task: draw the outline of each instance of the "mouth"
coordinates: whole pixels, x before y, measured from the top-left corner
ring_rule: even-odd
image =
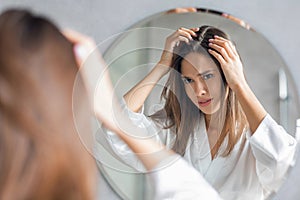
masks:
[[[205,107],[209,105],[212,101],[213,99],[212,98],[210,99],[198,101],[198,105],[201,107]]]

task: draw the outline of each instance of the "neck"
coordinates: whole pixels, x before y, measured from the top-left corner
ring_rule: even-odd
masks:
[[[218,130],[220,129],[219,125],[220,126],[218,118],[220,117],[216,114],[205,114],[204,117],[205,115],[205,119],[206,129],[209,130]]]

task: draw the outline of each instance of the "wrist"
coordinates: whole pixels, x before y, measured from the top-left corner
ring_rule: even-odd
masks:
[[[228,82],[229,87],[236,93],[239,93],[237,92],[247,90],[248,87],[249,89],[249,86],[246,80],[244,79],[234,79],[234,81]]]
[[[168,50],[165,49],[165,51],[164,49],[160,59],[159,63],[167,66],[170,66],[172,61],[173,55],[172,51]]]
[[[159,61],[157,65],[155,66],[154,71],[155,71],[157,75],[161,77],[165,75],[169,72],[170,68],[170,67],[171,66],[166,63],[162,61]]]
[[[242,96],[252,93],[252,91],[249,86],[247,82],[245,81],[242,82],[233,84],[231,87],[231,88],[238,96]]]

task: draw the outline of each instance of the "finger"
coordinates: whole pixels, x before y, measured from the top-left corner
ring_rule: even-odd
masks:
[[[233,51],[237,57],[238,56],[239,56],[238,52],[237,51],[236,46],[232,41],[231,44]]]
[[[69,29],[65,29],[61,31],[64,36],[72,43],[74,44],[73,50],[75,55],[76,60],[78,67],[80,67],[90,54],[90,53],[96,49],[96,45],[93,39],[76,31]]]
[[[188,44],[189,44],[190,40],[187,38],[183,36],[179,36],[177,42],[181,42],[182,41]]]
[[[189,29],[181,28],[176,31],[178,37],[179,36],[184,36],[190,40],[192,40],[193,39],[191,35],[193,34],[189,33],[193,31],[188,30],[190,31],[186,31]]]
[[[69,29],[65,29],[61,31],[64,36],[72,43],[76,46],[76,45],[80,45],[85,47],[88,51],[93,51],[96,47],[96,45],[93,39],[76,31]]]
[[[195,37],[198,35],[195,33],[196,32],[191,29],[186,29],[188,28],[181,27],[180,30],[187,32],[191,35]]]
[[[214,38],[218,40],[223,40],[221,41],[227,42],[232,49],[232,53],[236,56],[238,56],[238,54],[235,46],[232,41],[229,40],[219,36],[215,35]]]
[[[79,33],[73,30],[69,29],[65,29],[61,31],[64,36],[69,40],[74,43],[78,43],[79,41],[83,40],[84,37]]]
[[[93,47],[97,46],[95,45],[93,40],[89,37],[82,34],[74,30],[70,29],[65,29],[61,31],[64,36],[71,42],[76,44],[77,43],[82,43],[89,44],[89,46],[95,46]]]
[[[219,53],[224,59],[226,62],[230,61],[231,59],[228,54],[228,50],[225,48],[214,43],[209,43],[209,46]]]
[[[80,44],[75,44],[77,45],[74,45],[73,51],[75,56],[78,67],[81,67],[84,62],[88,57],[90,53],[90,51],[84,46]]]
[[[221,68],[225,63],[226,65],[226,62],[222,56],[223,55],[221,55],[217,52],[214,50],[210,49],[208,50],[210,54],[211,54],[218,60],[221,65]]]
[[[172,53],[174,49],[174,47],[179,45],[181,43],[179,42],[184,42],[188,44],[189,44],[190,40],[190,39],[184,36],[178,35],[180,36],[175,36],[177,35],[173,36],[170,39],[169,37],[169,42],[166,43],[169,45],[165,45],[165,49],[163,49],[167,52]]]
[[[199,27],[197,27],[189,29],[192,30],[194,32],[195,32],[199,31]]]
[[[209,42],[211,42],[210,44],[214,44],[223,48],[224,48],[227,53],[227,54],[231,59],[235,59],[237,55],[236,51],[233,48],[230,41],[228,40],[214,39],[210,39]],[[214,45],[212,45],[213,48]]]
[[[229,41],[223,37],[222,37],[218,35],[214,35],[214,38],[226,41]]]

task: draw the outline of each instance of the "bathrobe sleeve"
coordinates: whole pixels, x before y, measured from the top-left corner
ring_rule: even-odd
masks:
[[[110,147],[117,156],[119,159],[136,170],[140,172],[146,172],[146,170],[143,164],[142,163],[135,154],[128,146],[118,135],[113,132],[102,127],[104,134],[105,132],[105,137]],[[127,106],[123,99],[121,106],[122,104],[122,110],[125,114],[125,115],[129,117],[133,124],[139,127],[144,129],[147,135],[148,136],[152,138],[155,142],[161,145],[164,145],[162,141],[164,138],[160,128],[158,128],[156,124],[146,116],[143,113],[143,107],[138,113],[131,111]]]
[[[173,156],[161,162],[153,171],[149,173],[150,178],[153,182],[155,194],[155,199],[159,200],[164,199],[181,200],[185,199],[202,200],[221,200],[221,198],[214,188],[209,184],[207,182],[200,173],[187,163],[183,158],[178,155]]]
[[[260,182],[265,190],[271,193],[277,191],[283,182],[286,178],[288,174],[289,169],[294,165],[295,159],[295,155],[297,147],[297,142],[294,137],[290,135],[286,132],[284,128],[277,124],[274,120],[268,113],[252,136],[248,132],[247,137],[251,145],[251,149],[256,160],[256,171]]]

